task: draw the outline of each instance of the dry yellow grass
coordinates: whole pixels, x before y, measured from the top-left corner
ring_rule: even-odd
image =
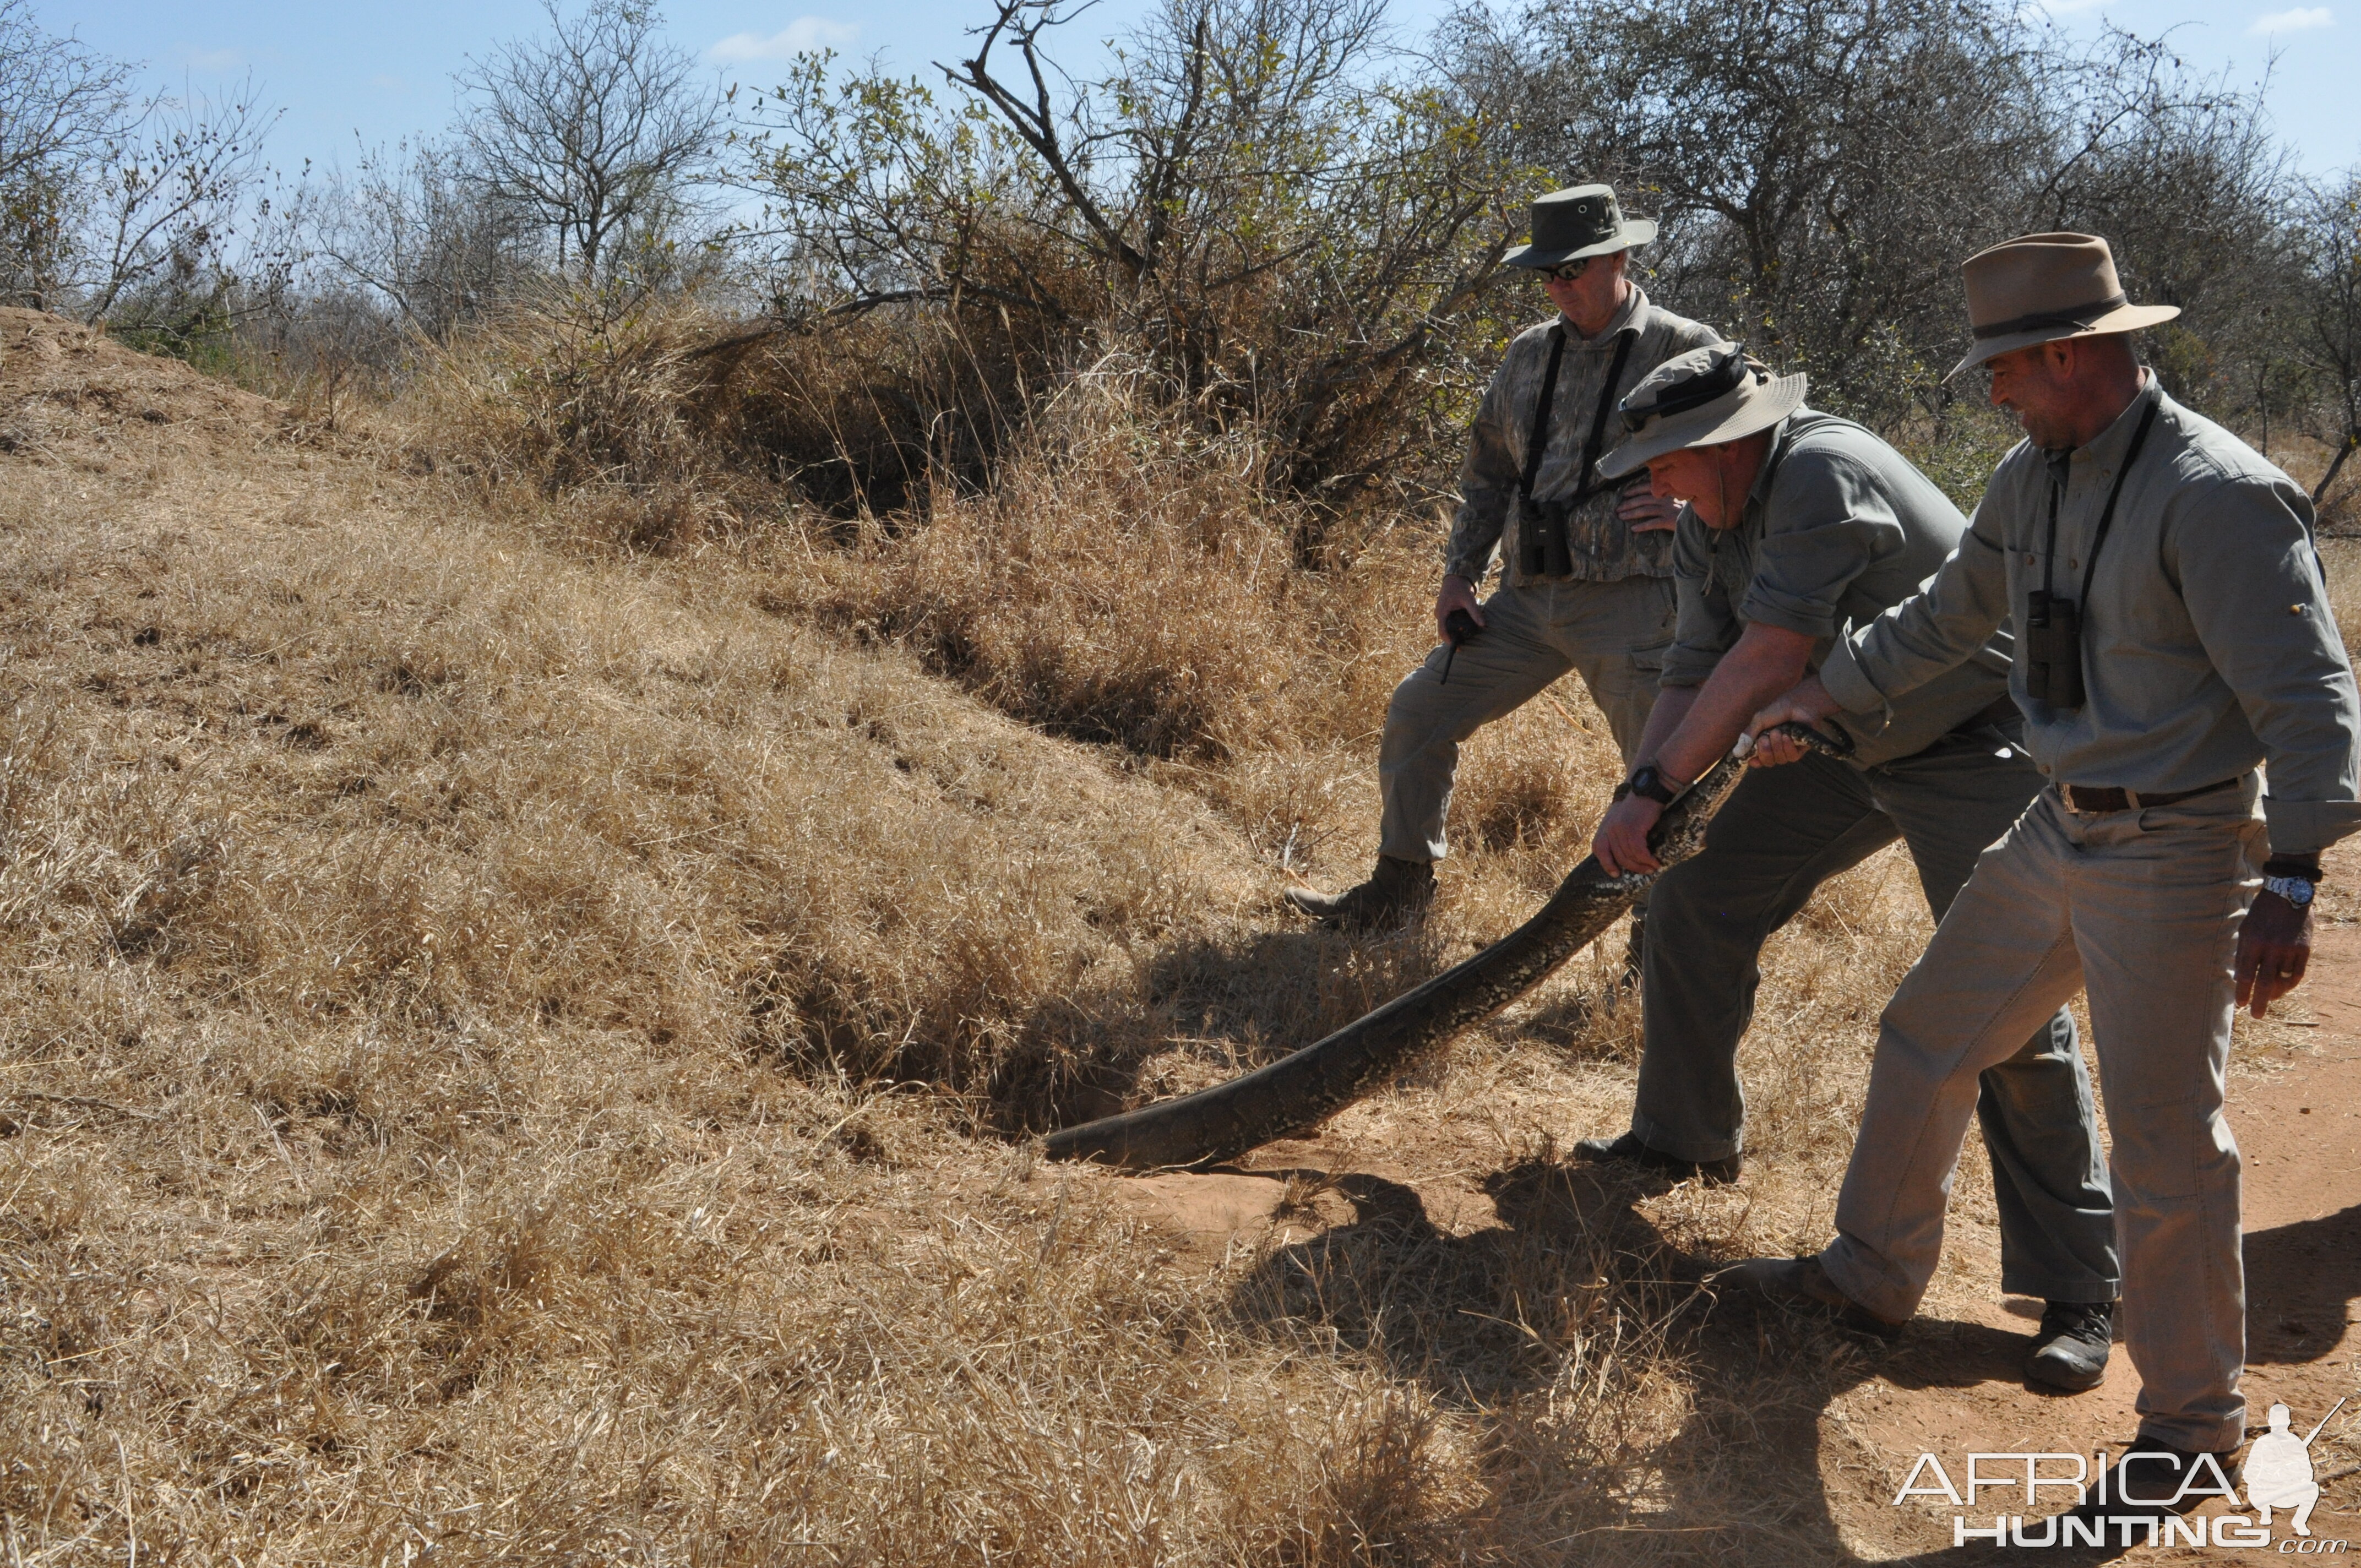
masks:
[[[1749,1073],[1755,1167],[1744,1190],[1633,1195],[1570,1179],[1554,1150],[1626,1109],[1635,1023],[1589,959],[1327,1132],[1276,1227],[1207,1251],[1155,1223],[1117,1178],[1035,1168],[1016,1128],[1210,1078],[1348,1016],[1503,927],[1572,855],[1609,764],[1595,716],[1570,687],[1474,747],[1447,907],[1416,939],[1357,947],[1287,925],[1274,897],[1289,870],[1349,874],[1374,833],[1368,760],[1382,691],[1419,649],[1423,541],[1379,536],[1330,581],[1282,565],[1287,523],[1224,488],[1219,454],[1144,450],[1079,482],[1048,447],[1001,497],[948,502],[932,538],[830,554],[815,538],[641,560],[584,548],[578,514],[404,469],[398,452],[313,440],[275,410],[20,313],[0,313],[0,620],[5,620],[0,894],[0,1547],[9,1562],[1265,1564],[1828,1560],[1842,1551],[1813,1465],[1813,1413],[1866,1364],[1841,1336],[1774,1321],[1714,1340],[1691,1308],[1708,1260],[1820,1237],[1877,1007],[1925,935],[1907,867],[1889,854],[1839,883],[1773,945]],[[1989,1289],[1989,1200],[1964,1182],[1957,1288]],[[928,673],[927,661],[1033,722],[1073,734],[1098,710],[1120,746],[1044,735]],[[1104,454],[1122,422],[1104,418],[1064,450]]]

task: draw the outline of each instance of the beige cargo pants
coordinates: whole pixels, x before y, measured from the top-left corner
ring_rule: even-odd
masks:
[[[2035,1028],[2085,988],[2112,1144],[2110,1164],[2122,1266],[2123,1338],[2142,1380],[2140,1435],[2188,1451],[2224,1452],[2244,1441],[2244,1319],[2239,1154],[2224,1115],[2236,933],[2257,886],[2263,836],[2253,774],[2239,786],[2160,808],[2076,815],[2047,788],[2004,839],[1984,851],[1931,943],[1883,1012],[1862,1121],[1835,1213],[1838,1237],[1821,1255],[1828,1274],[1847,1294],[1882,1316],[1900,1320],[1914,1311],[1938,1263],[1947,1201],[1982,1070],[2012,1058]]]
[[[1444,823],[1461,743],[1481,727],[1515,710],[1569,671],[1578,672],[1608,722],[1627,772],[1655,698],[1664,659],[1674,632],[1675,590],[1669,578],[1637,576],[1609,583],[1560,578],[1502,587],[1484,604],[1486,629],[1458,650],[1443,681],[1448,646],[1439,646],[1399,685],[1389,703],[1380,747],[1381,853],[1402,861],[1436,861],[1446,854]]]

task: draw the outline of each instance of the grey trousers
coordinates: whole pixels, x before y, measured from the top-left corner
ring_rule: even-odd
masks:
[[[1941,921],[1986,847],[2005,834],[2043,784],[2033,764],[2011,748],[2011,729],[1980,725],[1948,736],[1918,753],[1863,770],[1813,753],[1797,763],[1749,773],[1709,826],[1704,850],[1657,879],[1642,972],[1644,1044],[1632,1129],[1650,1146],[1686,1159],[1722,1159],[1741,1150],[1744,1105],[1734,1058],[1752,1014],[1763,943],[1802,908],[1817,886],[1900,837],[1910,850],[1930,912]],[[2000,1220],[2004,1290],[2055,1301],[2109,1301],[2119,1294],[2113,1210],[2092,1094],[2071,1014],[2061,1006],[2037,1024],[2015,1055],[1984,1068],[1975,1103],[1992,1163]]]
[[[2238,1151],[2224,1115],[2236,934],[2257,883],[2253,864],[2263,848],[2253,774],[2241,786],[2160,808],[2076,815],[2046,790],[2011,831],[1982,856],[1927,949],[1884,1011],[1861,1129],[1836,1209],[1837,1236],[1821,1258],[1839,1288],[1882,1316],[1913,1311],[1938,1262],[1948,1198],[1980,1074],[2015,1055],[2026,1032],[2086,986],[2112,1138],[2111,1171],[2125,1269],[2123,1333],[2142,1381],[2140,1435],[2188,1451],[2225,1451],[2243,1441],[2244,1306]]]
[[[1578,672],[1607,720],[1627,771],[1654,701],[1664,656],[1674,631],[1675,593],[1668,578],[1634,577],[1614,582],[1556,580],[1501,588],[1483,605],[1488,623],[1480,635],[1459,648],[1446,684],[1441,679],[1448,647],[1439,646],[1399,685],[1389,703],[1380,749],[1381,853],[1402,860],[1433,861],[1447,854],[1444,824],[1460,744],[1482,726],[1516,709],[1570,670]]]

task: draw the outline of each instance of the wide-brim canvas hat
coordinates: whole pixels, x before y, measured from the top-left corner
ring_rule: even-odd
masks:
[[[2071,337],[2119,334],[2156,325],[2178,316],[2180,307],[2131,304],[2123,290],[2105,238],[2067,231],[2019,236],[1979,253],[1962,264],[1973,345],[1949,374],[1954,376],[2002,355],[2042,343]]]
[[[1723,343],[1685,352],[1663,363],[1641,380],[1617,407],[1628,437],[1597,465],[1600,477],[1614,480],[1635,471],[1653,459],[1686,448],[1732,442],[1776,424],[1803,404],[1807,382],[1803,373],[1776,377],[1736,344]]]
[[[1657,236],[1658,225],[1651,220],[1626,218],[1611,185],[1591,184],[1554,191],[1532,203],[1532,243],[1512,251],[1504,258],[1509,265],[1541,269],[1588,257],[1610,254],[1651,242]]]

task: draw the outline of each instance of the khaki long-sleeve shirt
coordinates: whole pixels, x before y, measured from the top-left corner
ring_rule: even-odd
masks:
[[[1751,623],[1767,624],[1815,640],[1812,665],[1820,666],[1847,626],[1864,624],[1916,592],[1964,538],[1970,524],[1942,491],[1894,448],[1855,422],[1804,406],[1777,424],[1737,527],[1716,532],[1686,507],[1679,519],[1673,558],[1678,602],[1675,640],[1664,659],[1664,686],[1701,685]],[[2012,640],[1998,630],[1971,657],[1896,700],[1892,714],[1840,716],[1863,766],[1914,754],[2006,696]]]
[[[1552,403],[1548,433],[1532,494],[1541,502],[1573,497],[1583,486],[1582,459],[1601,397],[1617,401],[1652,370],[1678,353],[1722,341],[1715,330],[1653,305],[1635,283],[1624,306],[1598,336],[1585,339],[1560,317],[1525,329],[1512,341],[1478,408],[1460,479],[1461,501],[1445,551],[1444,572],[1480,584],[1506,535],[1506,581],[1521,586],[1532,580],[1522,569],[1514,507],[1549,353],[1551,326],[1565,324],[1566,341]],[[1636,535],[1615,515],[1621,491],[1610,488],[1588,498],[1569,518],[1567,530],[1576,578],[1602,581],[1670,574],[1670,534],[1660,530]],[[1636,334],[1613,389],[1605,385],[1620,337]],[[1621,432],[1610,409],[1601,455],[1620,439]]]
[[[2041,770],[2059,783],[2160,793],[2193,789],[2267,766],[2265,810],[2274,852],[2312,853],[2361,828],[2356,773],[2361,697],[2330,607],[2312,535],[2312,510],[2302,489],[2234,435],[2168,398],[2151,373],[2138,397],[2103,433],[2070,455],[2059,510],[2052,591],[2076,598],[2100,515],[2147,407],[2158,416],[2128,475],[2081,613],[2085,704],[2069,711],[2028,697],[2022,660],[2011,675],[2012,695],[2026,716],[2026,742]],[[1966,536],[1922,592],[1891,609],[1834,650],[1820,672],[1831,694],[1850,711],[1872,712],[1974,653],[2042,582],[2051,479],[2045,454],[2025,442],[1996,468]]]

